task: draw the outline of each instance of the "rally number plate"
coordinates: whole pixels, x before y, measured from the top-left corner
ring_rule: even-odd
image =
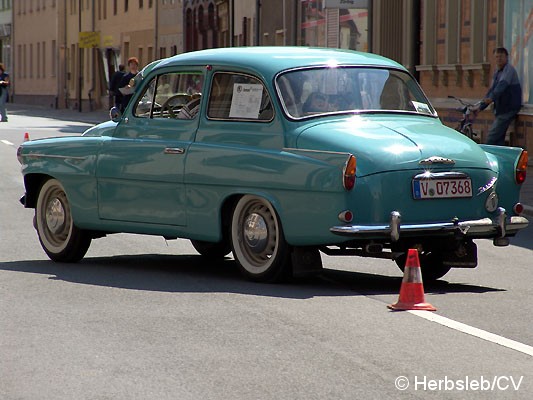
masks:
[[[452,179],[449,178],[445,179],[413,179],[413,195],[415,199],[426,199],[449,198],[459,198],[472,197],[472,184],[470,178],[460,178]]]

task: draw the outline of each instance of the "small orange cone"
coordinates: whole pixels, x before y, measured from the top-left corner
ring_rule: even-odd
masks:
[[[24,135],[24,142],[25,142],[30,140],[29,135],[29,134],[27,131]]]
[[[404,271],[404,275],[401,286],[398,302],[387,306],[393,311],[410,310],[417,310],[436,311],[436,308],[430,304],[425,302],[425,297],[418,255],[418,251],[415,249],[409,249]]]

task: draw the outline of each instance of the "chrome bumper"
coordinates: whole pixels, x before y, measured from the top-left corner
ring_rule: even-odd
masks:
[[[397,211],[391,212],[390,221],[389,225],[358,225],[336,226],[329,228],[331,232],[338,235],[351,237],[355,238],[360,237],[366,237],[390,239],[393,242],[399,241],[401,233],[407,236],[433,234],[459,233],[467,236],[497,238],[503,238],[508,235],[512,235],[528,226],[529,222],[525,217],[517,216],[507,217],[505,208],[498,208],[497,215],[494,219],[488,218],[466,221],[453,220],[449,222],[435,223],[409,224],[401,225],[401,214]]]

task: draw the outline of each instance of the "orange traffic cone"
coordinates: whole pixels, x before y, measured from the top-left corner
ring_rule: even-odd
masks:
[[[29,135],[29,134],[27,131],[24,135],[24,142],[25,142],[30,140]]]
[[[425,302],[425,297],[417,249],[409,249],[404,271],[404,275],[401,286],[398,302],[387,306],[393,311],[410,310],[419,310],[436,311],[436,308],[430,304]]]

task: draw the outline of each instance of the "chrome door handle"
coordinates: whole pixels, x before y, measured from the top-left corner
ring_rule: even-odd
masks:
[[[183,148],[165,148],[164,153],[165,154],[183,154],[185,153],[185,149]]]

